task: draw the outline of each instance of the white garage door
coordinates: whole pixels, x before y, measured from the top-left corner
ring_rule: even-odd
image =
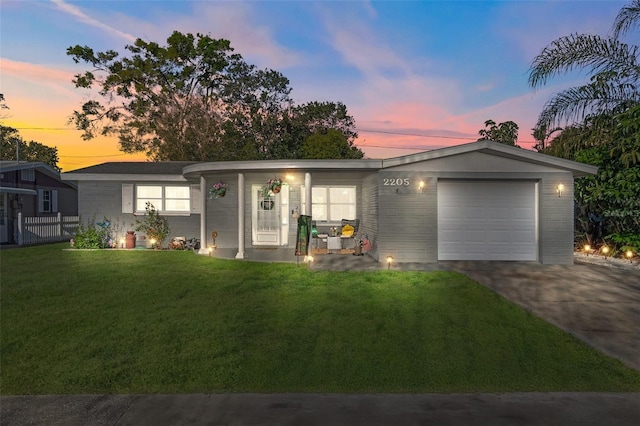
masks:
[[[536,209],[535,182],[462,181],[439,181],[437,185],[438,201],[438,260],[506,260],[533,261],[537,260],[536,228]]]

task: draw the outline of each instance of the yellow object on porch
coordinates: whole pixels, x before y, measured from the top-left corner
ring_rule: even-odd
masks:
[[[353,235],[354,231],[354,227],[348,224],[347,224],[343,226],[341,232],[342,236],[349,237]]]

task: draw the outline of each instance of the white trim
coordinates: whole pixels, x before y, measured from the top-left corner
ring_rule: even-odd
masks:
[[[238,173],[238,251],[235,257],[237,259],[244,259],[245,255],[245,198],[244,173]]]

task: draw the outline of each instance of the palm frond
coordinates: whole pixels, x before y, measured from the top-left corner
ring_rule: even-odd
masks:
[[[625,34],[634,27],[640,25],[640,0],[634,0],[628,5],[622,8],[615,19],[613,29],[613,36],[615,39],[619,39],[621,35]]]
[[[603,72],[614,72],[640,80],[640,66],[638,62],[640,54],[638,46],[631,46],[614,39],[605,38],[595,35],[572,34],[555,40],[540,53],[532,62],[528,81],[530,86],[534,88],[544,85],[549,78],[579,68],[591,68],[591,75]]]
[[[536,128],[544,127],[549,128],[558,125],[567,124],[584,119],[588,115],[596,115],[614,111],[623,106],[635,105],[640,104],[640,93],[635,85],[627,83],[612,82],[605,84],[590,84],[565,90],[557,94],[545,104],[536,124]]]

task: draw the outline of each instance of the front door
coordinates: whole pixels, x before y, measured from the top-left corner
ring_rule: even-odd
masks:
[[[0,243],[4,243],[8,242],[8,202],[6,193],[0,193]]]
[[[288,197],[288,186],[284,185],[279,193],[268,196],[264,196],[262,192],[262,186],[256,185],[252,185],[252,244],[255,246],[279,246],[287,244],[288,228],[288,217],[287,213]]]

